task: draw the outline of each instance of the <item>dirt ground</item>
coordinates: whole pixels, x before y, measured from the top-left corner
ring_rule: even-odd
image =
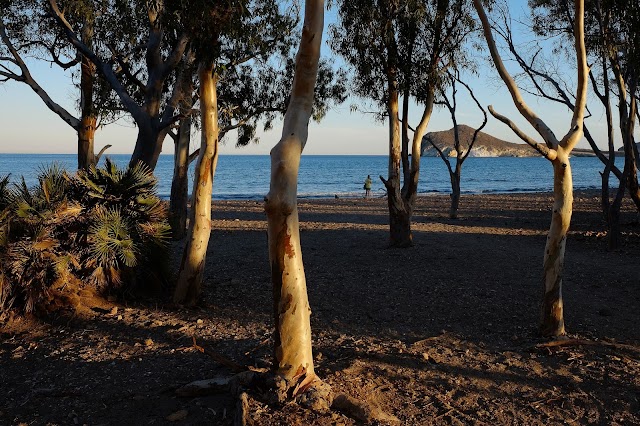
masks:
[[[541,288],[542,255],[552,202],[550,194],[462,196],[460,220],[448,220],[448,196],[421,196],[414,217],[414,248],[389,250],[386,200],[353,199],[300,200],[303,253],[310,296],[316,372],[337,392],[345,392],[389,414],[388,424],[417,425],[471,425],[640,424],[640,227],[630,205],[623,216],[624,246],[620,251],[608,252],[596,193],[577,193],[566,257],[564,287],[566,325],[571,337],[584,343],[544,348],[536,335]],[[250,201],[214,202],[213,230],[206,267],[205,290],[202,304],[194,309],[177,308],[159,299],[119,298],[94,309],[92,316],[58,317],[44,321],[4,316],[0,337],[0,424],[57,425],[233,424],[235,400],[226,392],[196,397],[178,397],[174,391],[190,381],[231,375],[231,370],[193,347],[193,336],[207,350],[246,366],[269,367],[271,362],[271,293],[263,203]],[[351,425],[357,422],[339,411],[323,416],[293,405],[273,407],[251,396],[249,403],[250,425]],[[173,245],[173,267],[179,263],[181,244]]]

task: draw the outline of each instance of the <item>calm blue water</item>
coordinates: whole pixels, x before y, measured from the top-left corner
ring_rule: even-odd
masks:
[[[363,183],[368,174],[374,179],[373,192],[382,194],[383,183],[376,177],[387,174],[387,156],[332,156],[302,156],[299,178],[299,196],[305,198],[349,197],[361,196]],[[548,161],[542,158],[487,158],[469,157],[463,166],[461,186],[463,193],[539,192],[552,190],[552,169]],[[220,157],[214,183],[214,199],[262,199],[269,189],[270,161],[268,156],[228,155]],[[58,162],[71,171],[75,169],[77,162],[75,155],[57,154],[0,154],[0,177],[10,173],[13,181],[17,181],[23,175],[28,185],[37,184],[37,171],[42,165]],[[448,173],[441,159],[433,157],[426,157],[421,160],[420,193],[450,193],[450,185]],[[576,157],[571,160],[574,176],[574,188],[579,189],[600,188],[599,172],[604,168],[597,158]],[[173,155],[162,155],[155,171],[159,184],[159,196],[169,198],[173,165]],[[119,165],[127,166],[130,156],[117,154],[109,156]],[[193,166],[189,173],[193,177]]]

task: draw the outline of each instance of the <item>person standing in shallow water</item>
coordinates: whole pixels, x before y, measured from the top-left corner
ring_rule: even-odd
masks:
[[[372,185],[372,181],[370,177],[370,175],[368,175],[364,183],[363,189],[364,187],[365,191],[365,198],[369,198],[370,196],[371,189]]]

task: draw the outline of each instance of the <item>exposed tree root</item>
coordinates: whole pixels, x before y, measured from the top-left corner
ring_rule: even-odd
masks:
[[[343,393],[334,396],[330,386],[316,377],[305,389],[292,396],[294,388],[282,378],[272,373],[250,371],[246,370],[233,376],[223,376],[192,382],[179,388],[175,392],[178,397],[198,397],[212,394],[229,393],[237,398],[235,424],[244,426],[251,423],[250,415],[249,394],[269,404],[279,406],[285,403],[296,403],[319,414],[326,415],[333,410],[337,410],[359,422],[370,424],[375,422],[400,423],[399,419],[392,415],[384,412],[380,407],[375,404],[359,400]]]

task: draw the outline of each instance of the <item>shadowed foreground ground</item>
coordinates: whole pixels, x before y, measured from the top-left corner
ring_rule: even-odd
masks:
[[[414,220],[414,248],[402,250],[387,249],[386,200],[300,200],[303,251],[312,310],[312,326],[318,374],[335,389],[368,401],[406,425],[445,424],[640,424],[640,278],[638,266],[640,239],[636,216],[628,205],[623,216],[624,248],[608,253],[596,193],[577,193],[567,250],[564,291],[567,329],[574,337],[590,341],[589,345],[541,348],[535,333],[541,289],[542,254],[550,216],[551,198],[549,194],[469,196],[462,198],[461,220],[448,220],[448,196],[420,197]],[[173,393],[179,386],[195,380],[230,374],[223,366],[192,348],[192,335],[203,346],[241,364],[262,367],[270,366],[271,302],[265,219],[260,202],[229,201],[214,203],[214,226],[207,263],[205,301],[194,310],[177,309],[163,303],[118,300],[96,312],[94,318],[59,318],[46,325],[23,319],[3,318],[0,346],[0,424],[232,424],[235,400],[225,394],[180,399]],[[339,412],[323,417],[289,405],[278,410],[250,398],[251,421],[257,425],[313,424],[324,425],[356,423]],[[179,262],[181,245],[174,245],[174,267]]]

